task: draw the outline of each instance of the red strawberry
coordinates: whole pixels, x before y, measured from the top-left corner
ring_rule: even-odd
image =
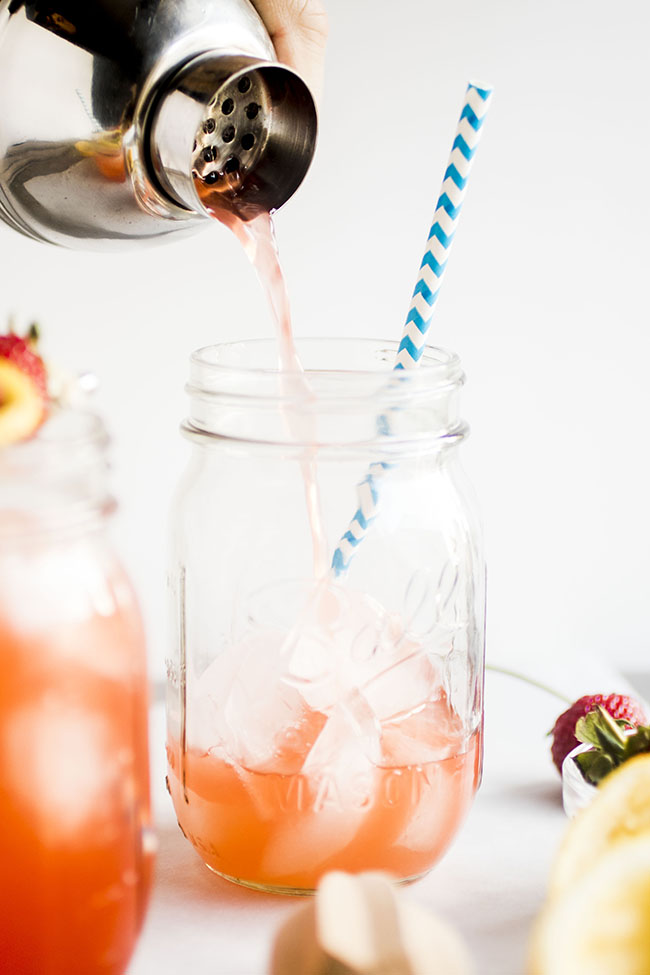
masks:
[[[605,709],[614,719],[625,721],[631,726],[642,725],[646,723],[646,717],[640,704],[632,698],[626,695],[612,694],[605,696],[601,694],[583,696],[559,716],[551,733],[553,737],[551,752],[554,763],[560,773],[563,760],[567,754],[580,743],[575,735],[576,725],[579,719],[593,710],[599,705]]]
[[[42,360],[34,348],[37,334],[33,328],[24,339],[12,333],[0,336],[0,446],[26,439],[33,435],[46,417],[48,400],[47,383],[47,373]]]

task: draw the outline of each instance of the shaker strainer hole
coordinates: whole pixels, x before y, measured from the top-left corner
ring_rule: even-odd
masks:
[[[215,131],[216,125],[216,121],[212,118],[207,118],[203,124],[203,130],[205,134],[211,134]]]
[[[220,174],[216,171],[208,172],[204,177],[204,182],[207,184],[213,184],[217,182],[220,178]]]
[[[239,169],[239,161],[237,157],[231,156],[226,162],[223,170],[227,173],[233,173]]]
[[[251,82],[249,77],[245,76],[238,81],[237,87],[240,92],[245,94],[249,90],[251,86]]]
[[[252,102],[246,107],[245,112],[248,119],[252,119],[256,118],[259,112],[260,106],[256,103]]]
[[[241,145],[244,150],[248,150],[252,148],[255,142],[255,136],[251,133],[246,133],[241,139]]]
[[[223,142],[228,143],[232,142],[234,140],[236,132],[234,125],[230,125],[223,129],[222,136]]]
[[[221,108],[222,114],[228,115],[232,113],[234,109],[234,100],[231,98],[226,98],[223,102]]]
[[[202,157],[204,161],[208,163],[213,162],[216,158],[217,154],[216,150],[213,146],[209,146],[204,148],[202,152]]]

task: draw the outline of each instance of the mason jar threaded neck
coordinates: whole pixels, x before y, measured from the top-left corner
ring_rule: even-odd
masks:
[[[0,539],[18,538],[53,532],[83,529],[99,522],[114,510],[115,504],[108,490],[108,467],[107,450],[109,439],[101,419],[91,412],[55,406],[37,434],[29,440],[8,446],[0,449]]]
[[[459,414],[459,393],[465,379],[458,355],[441,348],[426,347],[417,370],[394,370],[398,344],[377,339],[297,339],[296,348],[304,372],[282,370],[276,340],[249,340],[205,347],[194,352],[190,359],[190,376],[186,389],[190,398],[190,412],[181,429],[192,440],[215,438],[284,446],[335,447],[371,445],[388,450],[433,440],[451,443],[463,438],[467,429]]]

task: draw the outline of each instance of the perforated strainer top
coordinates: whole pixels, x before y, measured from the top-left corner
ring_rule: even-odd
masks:
[[[182,67],[159,98],[151,124],[151,159],[156,177],[163,191],[190,211],[200,208],[214,216],[226,210],[247,221],[262,211],[269,212],[281,206],[300,184],[309,166],[314,151],[316,132],[316,114],[313,100],[303,80],[288,68],[275,62],[265,62],[241,55],[208,54],[199,56]]]
[[[228,177],[228,183],[231,188],[247,173],[254,169],[265,148],[268,139],[270,108],[270,101],[267,86],[258,71],[251,71],[238,78],[230,79],[217,91],[207,107],[206,116],[198,132],[194,146],[193,174],[208,185],[213,186]]]

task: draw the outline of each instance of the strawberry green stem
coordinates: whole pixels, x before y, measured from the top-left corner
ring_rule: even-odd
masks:
[[[38,323],[34,321],[30,325],[27,333],[25,337],[26,341],[32,345],[36,345],[40,338],[40,329]]]
[[[492,664],[486,664],[486,670],[514,678],[537,688],[553,696],[569,705],[573,703],[570,698],[551,687],[535,679],[504,667]]]

